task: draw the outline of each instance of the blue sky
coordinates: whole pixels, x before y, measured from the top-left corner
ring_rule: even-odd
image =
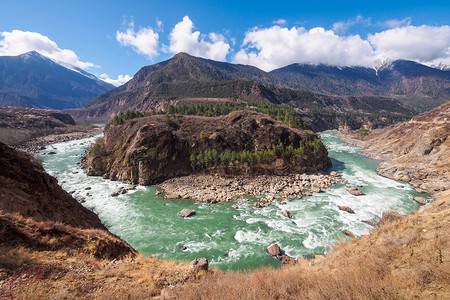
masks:
[[[14,55],[34,49],[56,60],[70,63],[109,80],[116,80],[122,74],[122,81],[134,75],[142,66],[152,64],[169,58],[180,50],[197,56],[236,63],[251,64],[268,71],[292,63],[324,63],[336,65],[356,65],[375,66],[387,59],[409,58],[430,65],[445,64],[450,65],[450,1],[208,1],[43,1],[3,1],[0,22],[0,55]]]

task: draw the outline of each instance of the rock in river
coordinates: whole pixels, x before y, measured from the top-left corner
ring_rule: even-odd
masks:
[[[350,187],[347,189],[349,193],[355,196],[361,196],[365,195],[365,193],[354,187]]]
[[[282,210],[281,213],[282,215],[290,219],[292,218],[292,214],[288,211],[286,210]]]
[[[190,209],[184,209],[180,211],[179,214],[181,217],[186,218],[191,216],[195,214],[195,211],[194,211]]]
[[[281,250],[278,244],[274,244],[270,246],[267,249],[267,251],[270,255],[275,256],[280,256],[281,254]]]
[[[338,205],[338,208],[343,211],[347,211],[346,212],[354,214],[355,213],[350,207],[346,206],[342,206]]]

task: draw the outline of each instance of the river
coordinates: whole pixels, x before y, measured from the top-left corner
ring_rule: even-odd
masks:
[[[362,185],[359,189],[367,194],[363,196],[351,196],[343,185],[332,187],[328,191],[299,199],[292,200],[283,205],[277,204],[262,208],[256,208],[243,197],[236,200],[239,204],[239,209],[235,210],[230,206],[234,203],[211,204],[194,202],[186,200],[165,200],[155,195],[156,188],[139,186],[134,190],[116,197],[109,196],[121,187],[130,187],[123,183],[85,175],[78,164],[85,148],[95,141],[96,137],[60,143],[49,146],[38,154],[42,156],[44,168],[59,181],[60,185],[77,199],[85,198],[83,205],[95,212],[110,231],[123,239],[141,253],[166,258],[189,261],[195,258],[206,257],[212,265],[223,269],[242,270],[256,268],[263,265],[279,266],[280,262],[266,253],[265,248],[274,243],[278,243],[287,254],[294,257],[306,257],[326,253],[338,240],[348,238],[340,232],[346,228],[358,236],[369,233],[371,227],[360,221],[376,219],[386,210],[391,210],[406,214],[415,210],[419,206],[412,198],[423,194],[416,193],[408,183],[391,180],[377,175],[375,170],[379,162],[365,157],[359,154],[360,148],[344,144],[337,136],[337,132],[324,132],[320,134],[324,142],[329,148],[329,155],[333,162],[333,170],[341,173],[351,186]],[[184,207],[197,211],[193,217],[183,219],[177,215]],[[338,210],[337,205],[350,206],[356,213],[352,214]],[[291,221],[280,214],[284,208],[293,214]],[[51,151],[57,152],[53,155],[45,154]],[[186,246],[186,250],[181,250],[180,246]]]

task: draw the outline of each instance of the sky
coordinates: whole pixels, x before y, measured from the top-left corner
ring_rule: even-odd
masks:
[[[195,56],[211,59],[255,66],[268,71],[294,63],[327,64],[341,66],[359,66],[376,67],[386,61],[398,59],[407,59],[430,65],[450,65],[450,1],[384,1],[282,1],[253,1],[219,1],[162,1],[104,0],[52,1],[12,1],[0,0],[0,56],[12,56],[34,50],[57,61],[67,63],[83,69],[108,82],[119,85],[130,79],[141,67],[169,59],[178,52],[185,52]]]

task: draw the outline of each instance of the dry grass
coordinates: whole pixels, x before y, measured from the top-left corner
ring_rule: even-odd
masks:
[[[370,235],[347,243],[341,242],[328,256],[319,256],[311,260],[302,260],[297,264],[284,267],[280,269],[264,268],[249,273],[231,272],[222,273],[218,271],[196,273],[190,269],[186,263],[177,263],[139,255],[113,260],[96,257],[92,251],[64,249],[37,251],[29,247],[18,247],[0,243],[0,298],[37,299],[61,298],[68,299],[142,299],[152,298],[173,299],[412,299],[448,299],[450,292],[450,266],[449,262],[450,242],[449,233],[450,211],[450,191],[444,197],[437,201],[425,212],[383,225]],[[36,228],[44,232],[50,230],[72,230],[81,236],[91,231],[68,228],[62,223],[40,222]],[[21,220],[32,227],[33,220]]]

